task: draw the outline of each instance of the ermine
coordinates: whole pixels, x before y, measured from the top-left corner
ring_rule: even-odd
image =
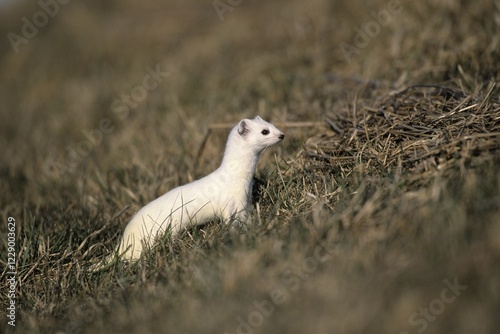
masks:
[[[226,223],[230,223],[234,221],[244,222],[247,218],[251,197],[254,175],[261,152],[267,148],[284,140],[285,134],[258,116],[253,119],[243,119],[230,131],[221,165],[212,173],[191,183],[173,189],[148,204],[135,214],[124,230],[123,236],[116,252],[123,260],[135,260],[139,259],[145,247],[150,248],[154,245],[155,241],[169,231],[174,235],[186,228],[205,223],[215,218],[219,218]]]

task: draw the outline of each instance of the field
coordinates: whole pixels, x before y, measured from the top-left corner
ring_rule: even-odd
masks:
[[[43,0],[39,2],[2,4],[0,8],[0,145],[0,274],[0,333],[427,333],[498,333],[500,326],[500,7],[499,1],[462,1],[358,0],[264,1],[84,1]],[[265,151],[258,166],[254,208],[246,227],[232,229],[216,221],[167,239],[134,264],[121,263],[95,274],[88,267],[113,251],[127,222],[140,207],[172,188],[211,173],[219,165],[230,125],[257,115],[273,123],[287,135],[282,143]]]

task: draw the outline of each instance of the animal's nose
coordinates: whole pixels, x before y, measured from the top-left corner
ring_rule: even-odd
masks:
[[[283,133],[281,133],[278,138],[281,140],[283,140],[285,136]]]

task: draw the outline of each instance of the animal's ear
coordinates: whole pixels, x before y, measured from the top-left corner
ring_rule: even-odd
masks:
[[[249,132],[249,128],[245,120],[241,120],[239,123],[238,128],[238,134],[242,136]]]
[[[261,117],[257,115],[255,118],[255,120],[262,120],[262,118]]]

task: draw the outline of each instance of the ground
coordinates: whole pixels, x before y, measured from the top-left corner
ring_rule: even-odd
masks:
[[[0,8],[0,30],[3,36],[0,49],[0,121],[1,305],[0,332],[60,333],[496,333],[500,328],[500,91],[499,82],[500,6],[498,2],[380,0],[372,1],[214,1],[164,2],[44,0],[32,3],[3,3]],[[260,187],[249,223],[234,230],[215,221],[174,238],[168,237],[136,264],[118,264],[100,273],[91,273],[88,268],[113,250],[128,220],[141,206],[172,188],[210,173],[219,165],[230,124],[259,115],[286,133],[285,141],[263,153],[257,172]]]

